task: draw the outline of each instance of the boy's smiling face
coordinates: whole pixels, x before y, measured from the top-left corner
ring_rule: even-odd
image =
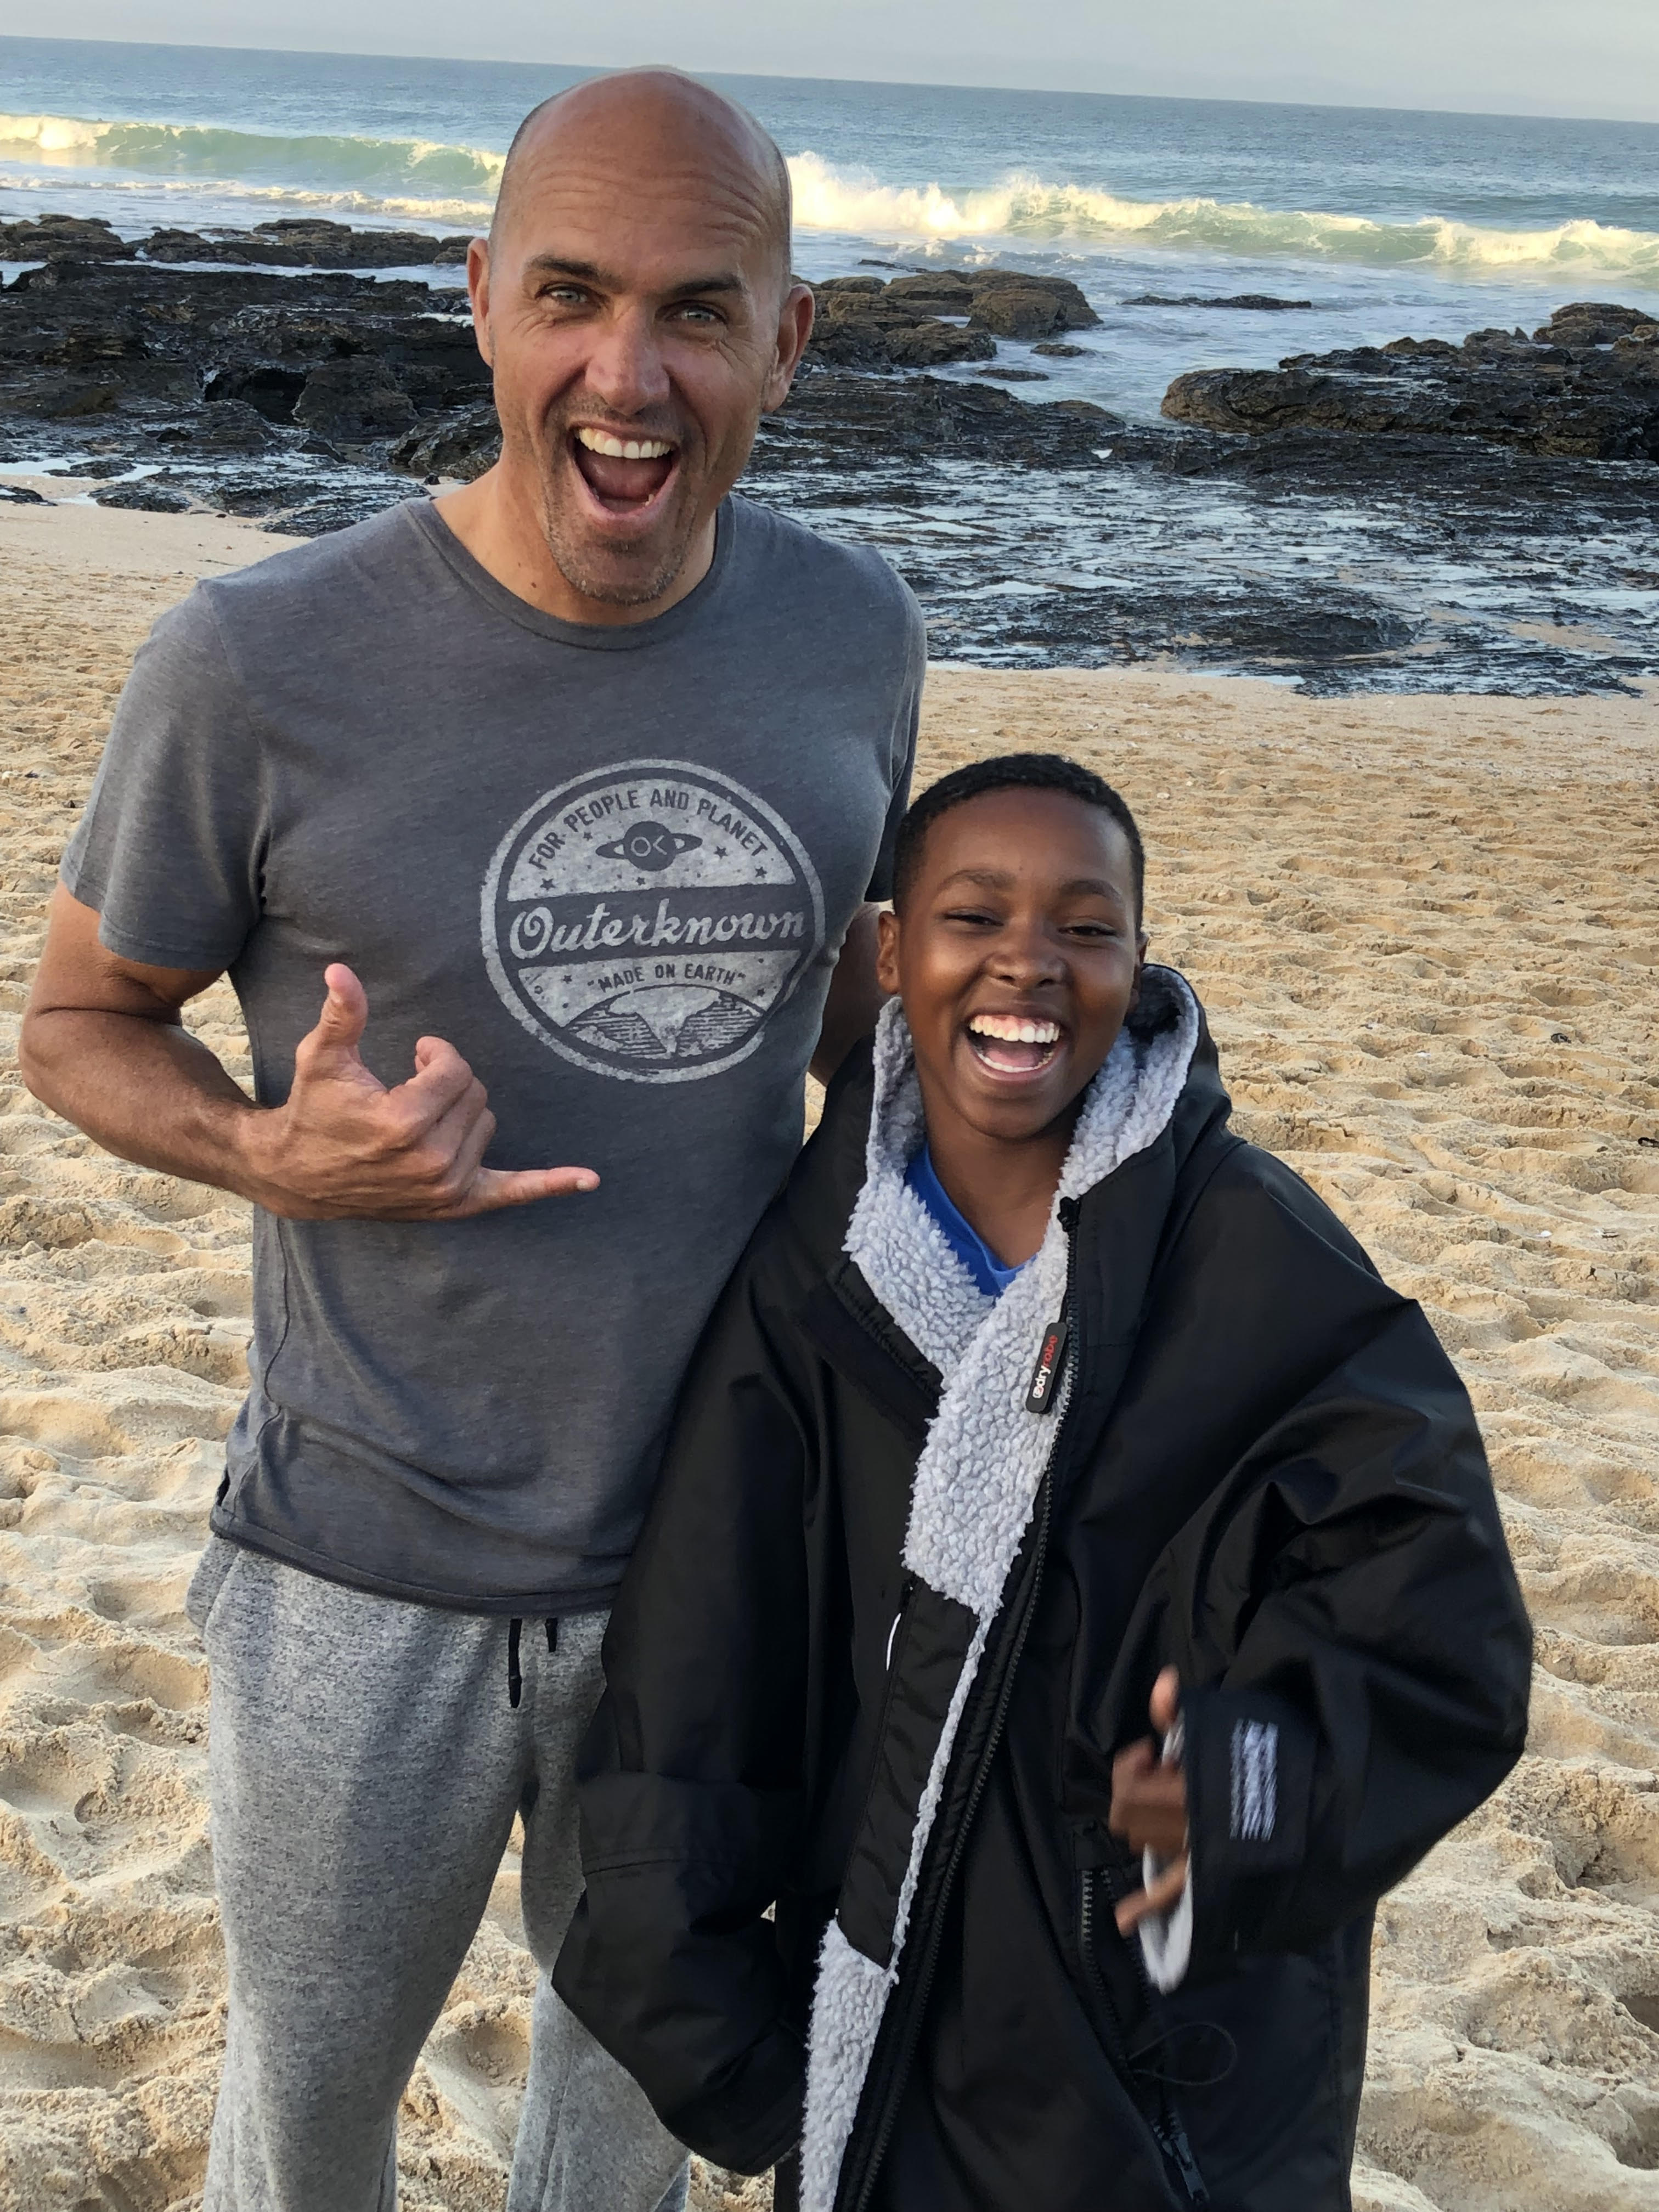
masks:
[[[881,915],[880,981],[900,996],[913,1039],[931,1141],[957,1134],[1018,1143],[1062,1126],[1113,1046],[1137,994],[1146,940],[1139,927],[1133,855],[1122,829],[1106,810],[1060,791],[1024,787],[988,792],[949,809],[929,826],[900,912]]]

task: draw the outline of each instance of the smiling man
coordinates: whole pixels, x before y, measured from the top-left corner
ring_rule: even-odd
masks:
[[[876,555],[830,544],[732,495],[763,414],[784,400],[811,328],[811,295],[790,276],[787,172],[752,119],[685,78],[646,72],[592,82],[535,112],[509,155],[491,240],[474,245],[469,282],[504,433],[501,463],[477,483],[198,588],[139,654],[88,809],[68,853],[21,1048],[33,1091],[124,1157],[255,1201],[253,1375],[191,1601],[211,1661],[213,1836],[231,1978],[228,2057],[206,2185],[206,2212],[384,2212],[394,2197],[397,2103],[489,1904],[515,1819],[523,1819],[523,1923],[540,1963],[556,1956],[579,1886],[571,1762],[599,1692],[599,1639],[653,1482],[674,1393],[716,1294],[799,1145],[805,1070],[827,1073],[874,1016],[873,921],[910,775],[924,647],[915,603]],[[648,2212],[684,2197],[684,2154],[631,2082],[566,2010],[541,1977],[510,2212]],[[182,1026],[184,1004],[228,971],[246,1012],[255,1073],[252,1098]]]

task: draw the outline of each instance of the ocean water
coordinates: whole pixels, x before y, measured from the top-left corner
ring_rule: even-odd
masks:
[[[1188,367],[1274,362],[1283,351],[1535,322],[1566,297],[1617,298],[1659,307],[1659,126],[757,78],[715,79],[760,117],[788,155],[796,185],[799,266],[811,278],[853,271],[865,257],[957,262],[1000,259],[1075,277],[1106,321],[1081,365],[1050,368],[1051,397],[1089,396],[1138,416],[1152,416],[1170,379]],[[587,72],[536,66],[0,39],[0,215],[50,207],[103,215],[129,234],[160,224],[240,224],[303,213],[452,233],[486,221],[511,133],[528,106]],[[1120,306],[1133,296],[1251,292],[1315,300],[1314,311],[1285,316]]]
[[[1038,361],[1005,343],[1000,360],[1043,374],[1018,388],[1026,400],[1087,397],[1139,421],[1152,421],[1170,379],[1194,367],[1271,364],[1288,352],[1537,324],[1569,299],[1612,299],[1659,310],[1659,125],[790,80],[714,79],[760,117],[788,156],[797,197],[797,265],[811,278],[854,271],[866,261],[1019,265],[1074,277],[1103,319],[1076,362]],[[540,66],[0,39],[0,218],[51,210],[102,215],[131,235],[163,223],[200,228],[306,214],[447,233],[486,221],[513,127],[534,101],[590,72]],[[1238,564],[1352,556],[1353,512],[1308,508],[1294,525],[1220,486],[1206,495],[1234,515],[1206,557]],[[1659,653],[1659,607],[1650,592],[1577,609],[1568,585],[1515,602],[1475,556],[1483,620],[1584,620]],[[1407,617],[1443,597],[1443,578],[1389,570],[1384,555],[1371,585]],[[1313,303],[1293,313],[1135,304],[1142,295],[1212,298],[1249,291]],[[994,513],[945,472],[939,512],[964,516],[1002,545]],[[873,533],[899,558],[903,503],[879,520],[836,514],[835,526]],[[1364,680],[1423,681],[1401,661]]]

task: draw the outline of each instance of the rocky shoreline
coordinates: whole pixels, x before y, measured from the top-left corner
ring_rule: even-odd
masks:
[[[1565,458],[1659,461],[1659,319],[1638,309],[1589,302],[1565,306],[1535,331],[1479,330],[1458,345],[1406,337],[1388,345],[1286,357],[1276,370],[1219,369],[1191,373],[1176,379],[1164,398],[1162,413],[1172,421],[1225,434],[1315,430],[1355,435],[1473,438]]]
[[[884,545],[921,594],[939,638],[962,655],[1012,661],[1170,657],[1291,674],[1319,690],[1421,680],[1409,658],[1439,654],[1447,681],[1488,683],[1476,636],[1443,635],[1389,580],[1471,550],[1519,579],[1514,605],[1541,634],[1521,652],[1498,641],[1503,683],[1529,688],[1614,686],[1659,670],[1651,545],[1659,497],[1659,321],[1632,307],[1566,306],[1534,333],[1476,331],[1460,348],[1433,339],[1285,359],[1277,369],[1206,368],[1176,379],[1158,422],[1133,423],[1086,399],[1030,402],[1008,389],[1083,351],[1100,315],[1067,279],[1006,269],[875,268],[818,285],[815,338],[788,407],[763,426],[749,479],[766,498]],[[297,537],[341,527],[445,479],[471,479],[495,459],[500,434],[458,278],[468,241],[305,221],[125,240],[100,222],[51,216],[0,227],[0,259],[28,264],[0,294],[0,465],[52,477],[106,506],[240,514]],[[1613,587],[1646,605],[1592,662],[1543,559],[1525,580],[1519,545],[1561,544],[1562,587],[1601,603]],[[1376,574],[1313,575],[1294,542],[1322,513],[1363,511]],[[1237,587],[1177,544],[1152,576],[1139,549],[1170,542],[1173,516],[1222,517],[1221,550],[1254,580]],[[1249,293],[1201,304],[1295,312],[1310,303]],[[1601,546],[1604,574],[1583,569],[1589,545]],[[43,495],[0,479],[0,499]]]

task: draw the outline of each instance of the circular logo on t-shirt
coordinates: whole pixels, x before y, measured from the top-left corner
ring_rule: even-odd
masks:
[[[547,792],[514,823],[495,854],[483,891],[483,956],[497,990],[515,1017],[561,1056],[590,1071],[646,1083],[690,1080],[726,1069],[757,1048],[769,1016],[787,996],[824,944],[823,896],[812,863],[788,825],[754,793],[720,773],[686,762],[641,760],[600,769]]]

